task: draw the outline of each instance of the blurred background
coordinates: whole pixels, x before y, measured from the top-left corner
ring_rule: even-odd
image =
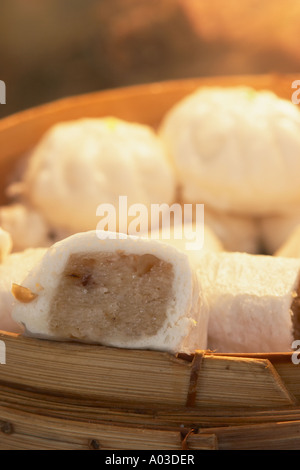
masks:
[[[300,72],[300,2],[296,0],[181,0],[0,0],[0,79],[5,81],[7,89],[7,104],[0,106],[0,117],[44,103],[68,96],[122,86],[181,78],[232,74]]]

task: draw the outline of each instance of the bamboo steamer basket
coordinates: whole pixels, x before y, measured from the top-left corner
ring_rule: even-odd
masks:
[[[77,343],[68,343],[28,338],[2,331],[0,335],[1,344],[5,346],[6,364],[0,364],[0,450],[69,450],[73,449],[132,450],[150,449],[154,450],[279,449],[300,449],[300,364],[292,360],[296,353],[250,354],[217,354],[210,351],[197,351],[191,356],[174,356],[160,351],[137,351]],[[21,158],[35,145],[46,130],[55,123],[82,117],[113,116],[157,127],[165,113],[176,102],[200,86],[220,85],[224,86],[249,85],[257,89],[270,89],[285,98],[292,99],[292,82],[298,78],[293,75],[251,75],[179,80],[116,89],[67,98],[10,116],[0,121],[0,203],[5,204],[5,188]]]

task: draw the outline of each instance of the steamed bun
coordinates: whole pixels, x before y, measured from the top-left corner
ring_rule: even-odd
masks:
[[[30,156],[27,169],[23,178],[23,200],[28,202],[39,211],[50,225],[61,228],[72,233],[95,229],[97,224],[96,209],[102,203],[112,204],[117,208],[120,195],[128,197],[128,205],[136,203],[148,205],[152,203],[172,203],[176,192],[176,182],[162,143],[152,128],[148,126],[107,117],[108,118],[85,118],[69,122],[60,123],[51,128],[37,145]]]
[[[183,200],[187,202],[201,202],[215,209],[244,215],[259,216],[285,212],[287,207],[295,206],[300,203],[300,187],[299,183],[300,165],[300,112],[292,102],[280,98],[271,91],[257,91],[251,88],[241,86],[226,88],[211,87],[199,89],[176,104],[165,116],[161,124],[159,133],[167,149],[182,188]]]
[[[16,202],[11,204],[0,207],[0,224],[4,230],[8,233],[11,240],[13,251],[16,252],[22,251],[29,247],[32,248],[50,246],[59,235],[54,232],[44,219],[40,212],[37,211],[31,207],[21,203]]]

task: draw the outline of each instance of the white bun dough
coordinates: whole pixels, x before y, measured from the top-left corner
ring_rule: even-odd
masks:
[[[95,213],[99,204],[112,204],[118,213],[119,196],[127,196],[128,206],[136,203],[148,206],[152,203],[172,203],[176,196],[176,182],[161,141],[152,128],[141,124],[128,122],[114,118],[85,118],[74,121],[60,123],[51,128],[36,146],[29,158],[28,167],[23,179],[23,197],[33,205],[54,228],[58,227],[73,233],[96,229],[98,220]]]
[[[218,253],[208,252],[203,255],[203,260],[197,271],[208,301],[209,307],[208,348],[217,352],[236,353],[289,352],[292,348],[294,327],[292,320],[292,304],[297,292],[299,293],[299,276],[300,260],[260,255],[254,255],[243,253]]]
[[[46,249],[42,248],[36,248],[32,249],[29,249],[19,252],[9,254],[0,265],[0,330],[16,333],[22,333],[24,328],[12,319],[12,311],[15,298],[12,293],[12,285],[15,283],[19,285],[22,281],[39,261],[45,253]]]
[[[181,352],[190,353],[199,348],[207,348],[207,305],[197,276],[186,255],[170,245],[154,240],[106,232],[89,231],[71,236],[53,245],[38,264],[22,282],[22,288],[29,289],[36,297],[30,302],[16,301],[13,311],[13,317],[16,322],[25,325],[25,334],[49,339],[81,341],[116,347],[156,349],[174,353]],[[144,259],[145,255],[160,266],[153,277],[151,263],[145,271],[133,270],[129,275],[127,269],[132,267],[133,259]]]
[[[261,216],[284,213],[292,207],[300,203],[300,111],[291,101],[281,99],[270,91],[259,91],[246,87],[232,87],[228,88],[204,87],[188,96],[171,108],[162,121],[159,133],[167,149],[182,187],[183,201],[203,203],[213,208],[242,215]]]

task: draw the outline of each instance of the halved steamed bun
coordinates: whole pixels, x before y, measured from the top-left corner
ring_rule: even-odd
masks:
[[[25,334],[57,340],[71,340],[95,343],[116,347],[156,349],[174,353],[183,352],[190,353],[199,348],[206,349],[207,333],[207,306],[197,277],[186,255],[173,247],[155,240],[100,231],[91,231],[71,236],[53,245],[38,264],[15,291],[17,300],[13,310],[13,320],[25,326]]]

